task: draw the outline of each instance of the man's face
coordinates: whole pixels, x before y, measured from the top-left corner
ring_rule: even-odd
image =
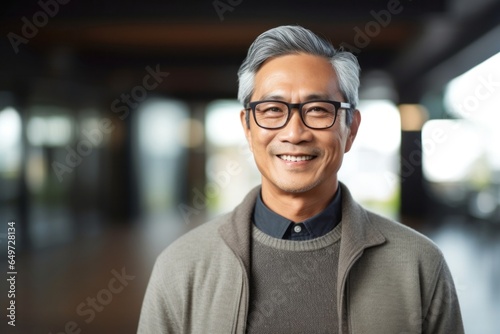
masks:
[[[283,128],[271,130],[260,128],[250,114],[250,127],[246,128],[245,111],[241,111],[241,120],[249,145],[262,176],[262,188],[267,190],[290,193],[332,193],[326,189],[336,189],[338,171],[341,165],[344,153],[349,151],[356,135],[360,120],[359,111],[355,112],[352,124],[348,127],[345,122],[346,110],[340,108],[335,124],[330,128],[318,130],[309,128],[304,125],[297,109],[293,109],[288,123]],[[265,62],[255,75],[255,89],[250,101],[271,99],[294,103],[300,103],[316,99],[322,99],[346,102],[339,90],[337,78],[332,66],[326,58],[303,54],[297,54],[277,57]]]

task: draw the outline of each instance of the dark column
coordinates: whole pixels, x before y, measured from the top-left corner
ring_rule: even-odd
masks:
[[[401,118],[401,131],[400,166],[401,204],[400,205],[400,214],[402,222],[417,229],[427,215],[428,205],[428,197],[425,188],[425,181],[423,176],[422,155],[423,157],[422,144],[422,128],[424,124],[428,119],[429,114],[424,106],[417,104],[401,104],[399,107]]]
[[[422,166],[422,146],[421,131],[402,131],[401,138],[401,158],[400,162],[401,202],[400,213],[402,218],[413,218],[420,219],[425,217],[427,210],[428,198],[424,186],[424,182]]]

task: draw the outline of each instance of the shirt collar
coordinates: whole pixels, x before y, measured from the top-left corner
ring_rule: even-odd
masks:
[[[291,224],[296,223],[272,211],[263,203],[261,193],[257,198],[253,214],[253,222],[258,229],[272,237],[281,239],[285,238]],[[331,231],[341,220],[341,187],[338,187],[338,189],[332,200],[326,208],[321,212],[310,218],[298,223],[302,223],[309,232],[311,239],[322,236]]]

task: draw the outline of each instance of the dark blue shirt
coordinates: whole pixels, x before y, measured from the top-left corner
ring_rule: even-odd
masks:
[[[258,229],[272,237],[280,239],[295,240],[308,240],[320,237],[331,231],[341,220],[341,189],[339,186],[337,191],[329,205],[321,212],[316,215],[301,222],[294,222],[272,211],[263,203],[261,195],[258,196],[253,213],[253,222]]]

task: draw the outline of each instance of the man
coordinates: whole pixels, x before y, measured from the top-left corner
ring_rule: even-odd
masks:
[[[407,227],[369,212],[354,201],[348,189],[336,179],[344,154],[349,151],[356,136],[361,119],[358,109],[359,66],[353,54],[337,50],[308,30],[297,26],[282,26],[265,32],[254,41],[239,71],[239,99],[244,107],[240,116],[244,132],[262,177],[262,185],[251,191],[234,211],[197,228],[175,241],[157,259],[144,300],[138,333],[368,333],[372,334],[415,333],[463,333],[460,311],[451,275],[441,253],[430,240]]]

